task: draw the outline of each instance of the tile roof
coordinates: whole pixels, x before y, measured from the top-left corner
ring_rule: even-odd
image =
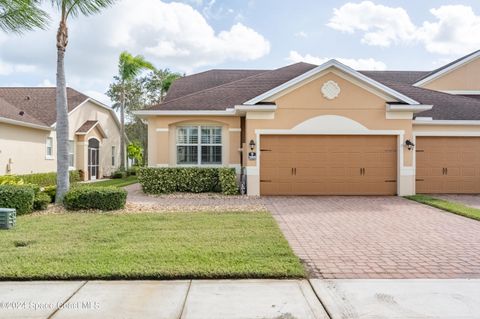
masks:
[[[76,134],[83,134],[88,133],[91,129],[97,125],[98,121],[94,120],[88,120],[83,124],[81,125],[79,129],[77,129]]]
[[[52,126],[56,121],[56,88],[52,87],[43,87],[39,88],[33,87],[0,87],[0,117],[4,117],[8,119],[15,120],[37,125]],[[89,97],[71,88],[67,88],[68,109],[70,111],[89,98]]]

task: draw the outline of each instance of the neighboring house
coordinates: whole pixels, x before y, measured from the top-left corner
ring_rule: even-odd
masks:
[[[273,70],[213,70],[181,78],[173,84],[164,103],[135,113],[148,121],[149,153],[148,164],[153,167],[190,166],[227,166],[245,170],[248,195],[408,195],[418,193],[480,193],[480,50],[432,72],[406,71],[356,71],[334,60],[318,66],[305,63],[299,63]]]
[[[55,130],[56,114],[56,88],[0,88],[0,175],[9,174],[24,174],[56,171],[56,134]],[[76,169],[81,171],[84,180],[96,179],[109,175],[119,167],[120,125],[116,115],[112,109],[93,99],[71,88],[67,88],[69,115],[69,161],[71,169]]]

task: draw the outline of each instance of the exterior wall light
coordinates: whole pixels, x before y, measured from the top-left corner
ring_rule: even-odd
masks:
[[[406,147],[407,145],[408,150],[412,150],[414,148],[415,144],[409,140],[406,140],[405,143]]]
[[[255,143],[253,139],[249,142],[250,150],[253,151],[254,149],[256,144]]]

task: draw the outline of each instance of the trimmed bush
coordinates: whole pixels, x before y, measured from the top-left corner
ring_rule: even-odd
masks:
[[[127,177],[127,173],[128,172],[119,170],[114,172],[113,172],[111,176],[112,179],[120,179],[125,178]]]
[[[29,185],[0,185],[0,207],[5,208],[15,208],[18,215],[26,214],[31,212],[33,208],[34,199],[35,193],[33,188]]]
[[[64,204],[67,210],[87,210],[94,209],[106,211],[121,209],[125,206],[127,194],[125,189],[113,187],[100,187],[82,186],[80,187],[74,187],[67,192],[64,198]]]
[[[0,176],[0,185],[23,185],[24,183],[24,182],[20,177],[13,175],[3,175],[5,176]]]
[[[236,181],[235,169],[221,168],[180,167],[175,168],[140,168],[138,172],[138,179],[145,193],[156,194],[160,194],[176,192],[191,192],[195,193],[210,192],[223,192],[228,195],[238,193],[238,187]],[[220,179],[223,175],[223,187]]]
[[[240,192],[239,191],[236,172],[234,168],[220,168],[218,173],[219,175],[220,188],[222,193],[226,195],[236,195]]]
[[[56,194],[56,186],[48,186],[44,188],[43,191],[45,193],[50,197],[50,203],[54,203],[55,202]]]
[[[46,210],[48,207],[48,205],[51,201],[51,197],[47,194],[45,192],[41,192],[37,194],[36,194],[34,199],[33,208],[35,210]]]
[[[134,166],[130,168],[125,172],[127,172],[127,176],[136,176],[137,174],[137,172],[139,168],[138,166]]]
[[[22,175],[18,175],[17,177],[22,179],[25,183],[38,185],[41,187],[56,185],[56,178],[57,174],[54,172],[49,173],[41,173]],[[69,177],[71,183],[75,183],[80,181],[80,176],[79,171],[75,170],[76,171],[69,171]]]

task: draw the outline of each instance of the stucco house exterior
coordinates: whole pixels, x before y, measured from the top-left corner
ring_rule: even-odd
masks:
[[[11,174],[24,174],[50,172],[56,171],[56,140],[55,123],[56,119],[55,100],[55,88],[14,88],[6,87],[0,89],[0,175]],[[119,167],[120,145],[120,124],[114,111],[109,107],[69,87],[67,91],[69,114],[69,160],[71,169],[81,170],[83,180],[96,179],[109,175]]]
[[[408,195],[418,193],[480,193],[480,50],[433,71],[358,71],[333,60],[319,66],[305,63],[298,63],[273,70],[212,70],[178,79],[173,85],[163,103],[135,113],[148,122],[149,153],[148,164],[153,167],[171,167],[187,165],[233,167],[246,175],[247,192],[251,195]]]

